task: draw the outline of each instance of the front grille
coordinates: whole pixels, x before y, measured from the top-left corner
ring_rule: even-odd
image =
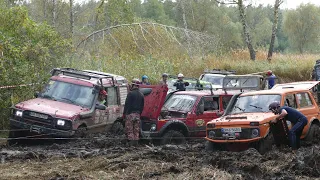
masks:
[[[207,131],[207,137],[212,138],[210,139],[221,140],[226,140],[230,139],[229,137],[232,136],[233,136],[232,133],[223,133],[222,134],[221,129],[212,129]],[[242,128],[240,133],[239,134],[241,135],[235,138],[239,140],[246,139],[250,139],[252,138],[251,133],[252,135],[252,130],[256,128]],[[209,135],[210,131],[214,131],[215,134],[214,137],[210,137]],[[228,134],[229,136],[228,138],[228,136],[222,136]]]
[[[36,125],[47,127],[52,127],[53,125],[53,117],[49,115],[41,113],[39,113],[31,111],[24,111],[23,114],[23,119],[26,123]],[[29,114],[34,113],[42,115],[39,117],[32,116]],[[47,119],[41,118],[41,116],[45,116],[49,117]]]

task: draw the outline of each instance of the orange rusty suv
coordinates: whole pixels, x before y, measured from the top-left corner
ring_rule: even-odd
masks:
[[[273,142],[273,137],[268,123],[276,117],[268,108],[269,104],[275,101],[279,101],[282,107],[284,105],[295,108],[304,114],[308,118],[308,122],[303,131],[301,138],[312,141],[319,132],[319,109],[317,103],[310,90],[320,82],[312,81],[308,85],[304,84],[302,87],[300,83],[282,85],[270,90],[266,90],[241,93],[233,96],[228,105],[223,115],[207,123],[206,130],[206,150],[212,150],[220,148],[232,150],[246,149],[250,147],[254,147],[262,154],[271,149]],[[290,123],[287,127],[291,128]]]

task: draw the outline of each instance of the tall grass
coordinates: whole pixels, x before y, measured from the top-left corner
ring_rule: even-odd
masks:
[[[123,55],[117,58],[100,58],[99,60],[73,61],[73,62],[77,63],[72,66],[82,69],[93,69],[122,75],[129,79],[135,78],[139,78],[143,75],[148,75],[152,83],[156,83],[160,78],[162,73],[177,74],[182,73],[186,76],[198,78],[205,69],[229,69],[236,70],[238,74],[245,74],[264,71],[271,70],[280,78],[285,82],[292,81],[302,81],[311,79],[311,75],[315,61],[319,59],[320,55],[308,54],[301,55],[289,54],[285,55],[281,54],[274,54],[273,58],[270,62],[266,60],[266,52],[261,51],[257,52],[257,60],[255,61],[249,60],[249,55],[247,51],[239,51],[233,51],[222,57],[211,55],[204,58],[199,58],[189,59],[188,56],[179,56],[167,58],[162,58],[158,56],[137,56],[133,57]]]

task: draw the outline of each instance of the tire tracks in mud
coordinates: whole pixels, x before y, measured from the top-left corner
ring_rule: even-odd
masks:
[[[169,145],[163,146],[141,145],[137,147],[127,147],[125,141],[113,140],[104,136],[100,136],[91,140],[81,140],[49,144],[47,145],[29,145],[13,147],[9,147],[5,146],[1,148],[1,163],[8,165],[15,163],[39,162],[45,164],[56,159],[66,160],[71,162],[75,158],[90,163],[88,167],[82,167],[77,170],[56,175],[50,174],[53,179],[61,177],[65,179],[76,176],[83,171],[90,172],[95,172],[99,169],[99,173],[108,172],[109,175],[113,173],[124,172],[131,172],[123,176],[135,179],[163,179],[172,177],[177,179],[188,176],[192,179],[205,179],[214,177],[221,179],[295,179],[304,178],[315,179],[320,177],[320,144],[302,147],[295,156],[286,148],[280,150],[275,147],[269,152],[262,156],[254,149],[250,149],[240,152],[228,152],[224,151],[208,152],[204,151],[204,141],[189,141],[188,144],[179,146]]]

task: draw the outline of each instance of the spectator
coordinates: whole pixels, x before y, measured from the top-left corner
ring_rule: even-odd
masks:
[[[275,79],[277,79],[277,78],[273,73],[271,70],[269,70],[266,72],[268,83],[268,89],[271,89],[275,84]]]
[[[180,91],[184,91],[186,90],[186,86],[190,85],[188,84],[190,83],[186,82],[183,81],[184,75],[181,73],[178,74],[178,78],[177,82],[176,82],[172,85],[176,87],[176,90]]]
[[[149,81],[148,76],[144,75],[142,77],[142,84],[145,85],[150,85]]]
[[[158,83],[161,85],[168,85],[167,78],[168,80],[168,74],[167,73],[163,73],[162,76],[162,80]]]
[[[130,145],[134,146],[138,145],[139,136],[140,130],[140,117],[144,107],[144,95],[140,92],[138,87],[141,83],[137,80],[133,80],[132,82],[132,86],[131,90],[128,94],[126,100],[124,109],[125,125],[128,140],[129,140]]]

